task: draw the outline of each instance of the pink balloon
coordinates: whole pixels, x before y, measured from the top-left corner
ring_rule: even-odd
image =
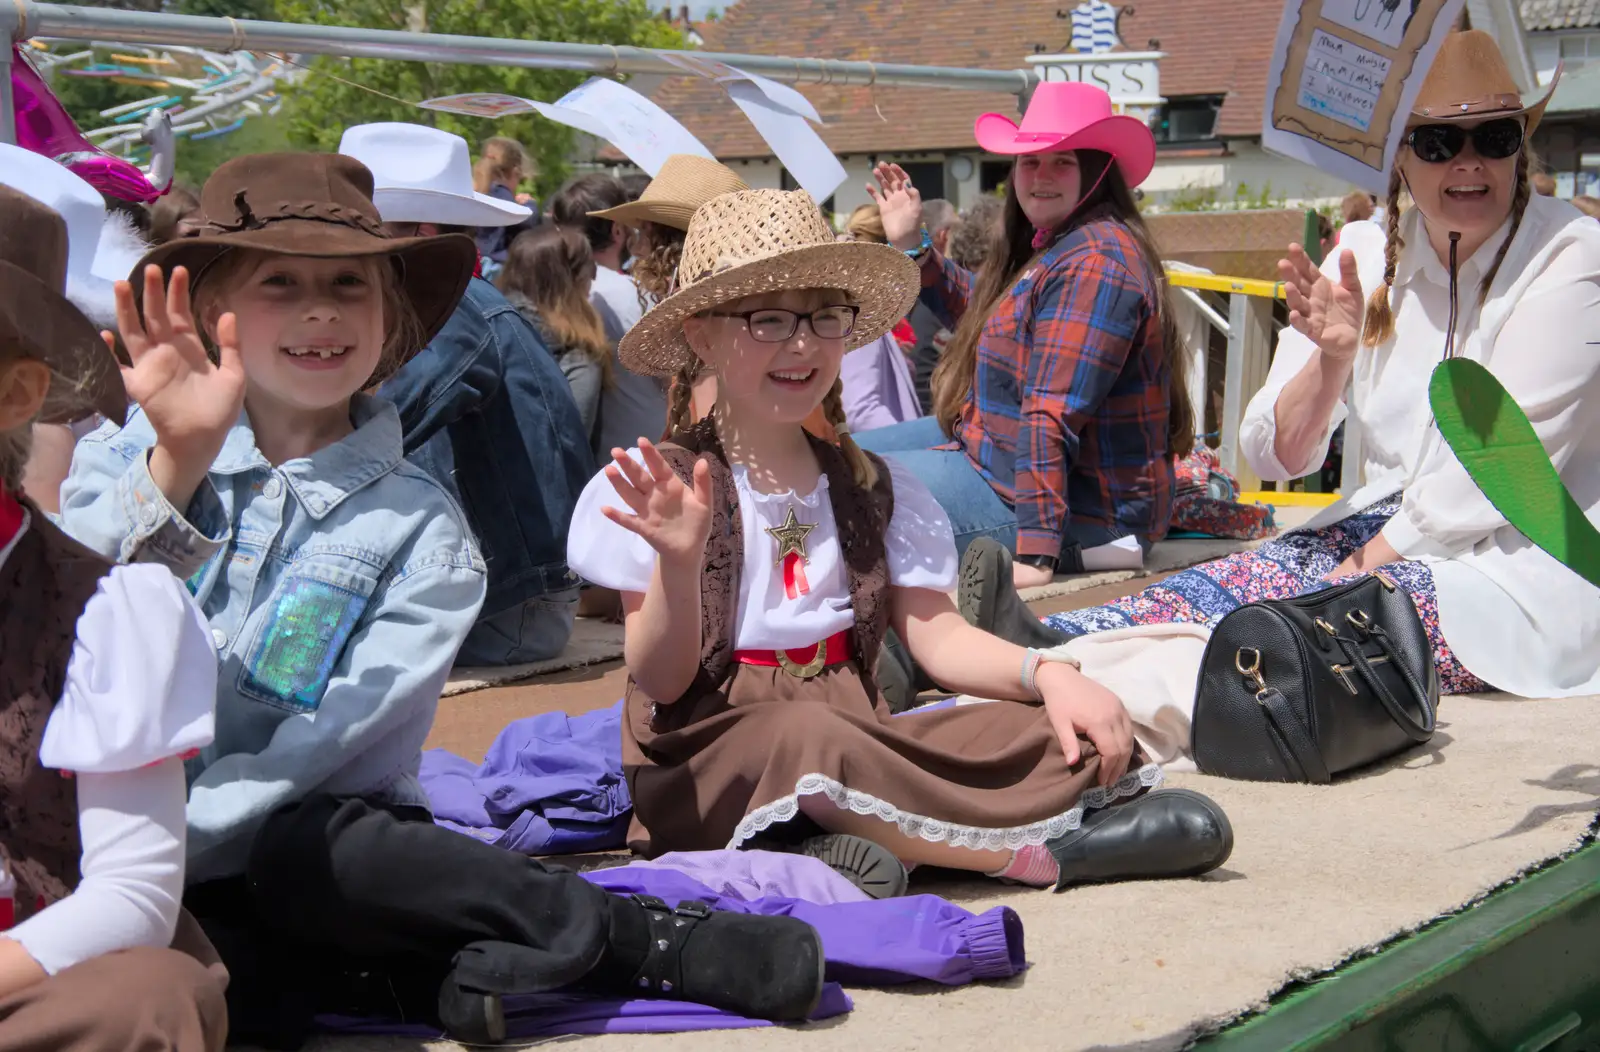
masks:
[[[165,192],[155,187],[138,167],[127,161],[100,150],[82,135],[81,131],[38,73],[13,45],[12,77],[18,144],[31,151],[55,159],[101,192],[120,199],[149,204]]]

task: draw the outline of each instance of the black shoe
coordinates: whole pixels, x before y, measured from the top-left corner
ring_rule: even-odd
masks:
[[[886,848],[870,840],[852,835],[820,832],[814,828],[812,832],[797,836],[788,828],[794,823],[785,823],[746,841],[740,846],[746,850],[761,850],[805,855],[822,861],[874,900],[903,896],[908,887],[908,872],[896,856]]]
[[[1197,876],[1219,867],[1230,855],[1233,844],[1232,826],[1218,804],[1197,792],[1175,788],[1154,791],[1120,804],[1088,811],[1079,828],[1046,844],[1061,868],[1056,890],[1079,884]]]
[[[913,672],[902,659],[897,647],[882,646],[876,666],[874,680],[891,714],[898,714],[915,707],[917,702],[917,693],[913,684]]]
[[[462,985],[460,979],[454,972],[441,983],[437,1008],[440,1025],[452,1039],[470,1045],[493,1045],[505,1042],[507,1035],[506,1019],[501,995],[470,988]]]
[[[809,925],[791,917],[751,915],[712,910],[705,903],[691,900],[672,908],[654,896],[632,896],[648,923],[648,948],[642,963],[627,984],[627,993],[642,997],[661,997],[700,1003],[745,1017],[783,1022],[804,1022],[817,1007],[823,990],[825,959],[820,935]]]
[[[1042,649],[1055,647],[1071,639],[1072,635],[1049,627],[1036,617],[1021,598],[1013,584],[1011,551],[988,537],[973,541],[964,552],[960,568],[958,591],[958,608],[965,619],[977,628],[1020,646]]]

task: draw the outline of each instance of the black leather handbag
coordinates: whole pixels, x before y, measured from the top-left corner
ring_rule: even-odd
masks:
[[[1201,772],[1235,779],[1325,784],[1337,776],[1428,741],[1434,734],[1439,685],[1426,632],[1409,596],[1381,571],[1360,580],[1296,598],[1250,603],[1226,615],[1214,630],[1204,654],[1191,730],[1191,752]]]

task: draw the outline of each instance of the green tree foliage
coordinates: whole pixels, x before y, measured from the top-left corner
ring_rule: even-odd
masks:
[[[473,92],[493,92],[542,101],[554,101],[588,77],[584,72],[514,67],[328,58],[313,61],[312,74],[288,92],[284,110],[290,140],[304,149],[334,150],[344,129],[353,124],[390,120],[433,125],[461,135],[475,146],[488,136],[507,135],[525,143],[534,159],[535,191],[547,195],[564,180],[574,139],[572,130],[534,115],[495,120],[439,113],[392,101],[387,95],[412,103],[443,96]],[[683,34],[655,16],[646,0],[278,0],[278,16],[285,21],[403,30],[423,28],[432,33],[511,39],[683,48]]]

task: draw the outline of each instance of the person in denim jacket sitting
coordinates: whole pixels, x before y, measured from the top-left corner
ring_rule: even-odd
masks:
[[[438,1021],[452,1035],[480,1044],[505,1037],[499,994],[546,991],[582,981],[602,993],[657,991],[750,1015],[803,1019],[822,992],[821,944],[812,928],[787,918],[677,917],[664,905],[612,896],[583,879],[435,825],[417,774],[441,689],[484,599],[486,570],[457,504],[435,479],[403,459],[399,415],[391,403],[360,393],[413,356],[454,312],[477,259],[472,239],[458,234],[416,238],[385,236],[372,199],[372,173],[349,156],[277,153],[233,159],[219,167],[203,189],[203,233],[154,249],[117,293],[127,392],[140,406],[122,429],[109,424],[82,442],[63,492],[63,525],[82,542],[118,562],[158,562],[185,579],[204,613],[219,660],[216,735],[189,768],[186,904],[228,966],[231,1037],[241,1043],[291,1049],[304,1041],[320,1011]]]
[[[579,585],[566,566],[567,529],[580,493],[595,469],[588,437],[567,380],[535,328],[488,281],[473,278],[457,310],[424,351],[398,371],[378,392],[399,407],[407,457],[450,490],[463,506],[488,562],[488,593],[482,610],[457,659],[462,666],[500,666],[550,659],[563,651],[573,631]],[[467,142],[456,135],[416,125],[382,122],[347,128],[339,151],[362,162],[374,173],[376,206],[392,233],[407,235],[464,231],[493,223],[514,224],[526,208],[474,193]]]

